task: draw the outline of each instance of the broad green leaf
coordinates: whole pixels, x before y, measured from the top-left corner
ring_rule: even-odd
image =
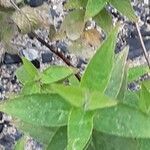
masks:
[[[97,51],[96,53],[91,60],[88,65],[85,71],[85,72],[82,77],[81,82],[81,86],[84,87],[89,88],[89,89],[94,91],[94,90],[102,92],[105,90],[110,79],[114,60],[114,52],[117,35],[117,29],[116,27],[108,37]]]
[[[96,131],[93,132],[92,141],[88,149],[89,150],[99,150],[99,147],[102,150],[149,150],[150,143],[150,139],[140,139],[130,138],[126,138],[118,136],[111,135],[103,133]]]
[[[25,58],[22,58],[23,62],[23,66],[21,66],[21,67],[17,69],[16,73],[15,73],[18,79],[22,84],[26,84],[27,83],[35,80],[38,79],[39,74],[37,69],[35,67],[30,61]]]
[[[71,9],[76,9],[85,8],[88,0],[71,0],[67,1],[68,2],[64,5],[65,9],[68,9],[66,10]]]
[[[148,66],[135,66],[137,67],[130,68],[128,74],[128,82],[131,82],[135,80],[139,79],[139,77],[149,72],[149,70]]]
[[[61,96],[68,102],[72,105],[76,107],[82,107],[85,111],[98,109],[106,107],[110,107],[116,105],[117,105],[117,101],[111,99],[105,95],[99,92],[90,92],[90,91],[80,87],[70,86],[57,85],[53,85],[52,87],[54,91]]]
[[[16,118],[20,119],[28,123],[30,123],[36,125],[49,127],[54,126],[59,126],[66,125],[68,117],[68,112],[70,109],[70,105],[69,105],[66,103],[65,103],[63,98],[55,94],[32,94],[34,95],[24,96],[20,96],[13,99],[11,99],[5,102],[1,103],[0,108],[0,110],[11,115]]]
[[[93,117],[94,113],[92,112],[86,112],[81,109],[79,109],[73,108],[70,113],[68,121],[68,141],[67,150],[81,150],[85,147],[89,140],[92,133],[93,125]]]
[[[25,147],[26,141],[27,143],[26,137],[23,136],[22,138],[18,140],[15,146],[15,150],[23,150]]]
[[[131,0],[124,0],[120,2],[117,1],[119,0],[110,0],[110,4],[112,4],[116,9],[130,20],[134,22],[135,21],[137,21],[137,18],[135,14],[134,9],[133,9],[131,4]]]
[[[78,86],[79,85],[79,81],[74,75],[72,76],[71,76],[68,78],[69,82],[70,85],[74,86]]]
[[[94,20],[97,24],[99,26],[108,34],[112,31],[113,27],[112,17],[111,16],[108,11],[104,8],[93,18]]]
[[[15,123],[15,126],[26,134],[29,135],[34,138],[40,142],[45,146],[43,147],[47,147],[50,142],[57,131],[59,129],[56,127],[47,127],[36,125],[30,124],[23,121],[20,121],[16,120],[12,122]]]
[[[91,18],[98,14],[105,6],[106,4],[109,0],[88,0],[86,9],[85,18],[86,21]]]
[[[42,75],[41,73],[41,77],[40,81],[45,84],[48,84],[62,80],[72,75],[76,72],[76,70],[72,68],[63,66],[50,66],[50,67],[43,71]]]
[[[146,80],[142,82],[143,86],[150,92],[150,80]]]
[[[118,95],[123,81],[124,73],[126,63],[127,55],[128,57],[128,52],[129,48],[128,47],[126,48],[116,56],[115,61],[111,75],[111,77],[109,81],[108,85],[105,91],[105,94],[111,97],[116,98],[117,98],[117,94]]]
[[[121,105],[117,105],[117,106],[104,109],[100,109],[97,113],[94,119],[94,128],[98,131],[103,132],[109,134],[121,136],[125,137],[140,138],[150,138],[150,117],[147,115],[146,115],[140,111],[131,107],[128,107],[127,105],[119,104]]]
[[[117,136],[107,134],[96,131],[94,131],[92,137],[92,142],[88,149],[89,150],[99,150],[99,147],[102,150],[128,150],[126,149],[131,150],[139,150],[137,149],[138,147],[138,142],[137,144],[136,139],[129,138],[125,138]]]
[[[141,110],[143,112],[149,115],[150,113],[150,93],[144,85],[143,84],[141,90],[140,94],[139,107]]]
[[[41,92],[41,86],[39,82],[37,81],[33,82],[30,82],[25,84],[22,89],[21,92],[22,95],[29,95],[39,93]]]
[[[67,144],[67,128],[65,127],[60,127],[55,134],[52,139],[51,142],[50,142],[48,147],[47,150],[66,150]]]
[[[85,23],[84,22],[84,16],[85,12],[84,10],[76,9],[78,10],[74,10],[67,15],[66,16],[64,19],[63,23],[62,23],[60,31],[66,31],[66,34],[70,40],[74,40],[73,41],[79,38],[82,33],[83,32]]]

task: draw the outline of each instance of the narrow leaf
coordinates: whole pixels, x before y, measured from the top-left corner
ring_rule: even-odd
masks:
[[[105,91],[105,94],[111,97],[116,98],[119,93],[123,80],[125,67],[126,61],[128,54],[128,49],[130,48],[126,48],[116,56],[115,65],[114,63],[113,69],[112,71],[110,80],[107,87]]]
[[[117,36],[117,30],[116,27],[108,37],[97,51],[96,53],[91,60],[88,65],[83,76],[82,77],[81,82],[81,86],[84,87],[88,88],[91,90],[97,90],[101,92],[104,92],[110,79],[114,60],[114,54],[115,44]],[[93,81],[94,78],[94,83]]]
[[[80,109],[73,108],[69,116],[68,125],[68,141],[67,150],[71,150],[75,149],[76,150],[80,150],[84,148],[88,142],[92,133],[93,125],[93,112],[85,112]]]

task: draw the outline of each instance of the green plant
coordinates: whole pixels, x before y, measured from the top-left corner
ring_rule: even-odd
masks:
[[[105,8],[106,4],[109,3],[116,7],[120,12],[128,17],[131,21],[136,21],[136,16],[135,16],[129,0],[125,0],[121,2],[114,0],[94,0],[96,1],[86,0],[81,1],[71,0],[65,5],[66,9],[73,9],[73,11],[67,15],[63,23],[59,32],[55,37],[62,37],[67,35],[68,38],[76,42],[80,41],[82,33],[85,32],[84,27],[86,21],[92,17],[99,25],[103,27],[107,34],[107,38],[97,50],[95,54],[90,61],[80,81],[74,76],[77,75],[78,70],[72,67],[56,66],[52,66],[41,72],[34,67],[29,61],[22,57],[23,65],[16,72],[17,77],[23,85],[22,90],[18,96],[14,95],[14,97],[0,104],[0,110],[14,117],[13,123],[26,134],[24,136],[17,144],[15,149],[22,149],[28,135],[33,137],[43,143],[45,149],[50,150],[61,150],[65,149],[70,150],[80,150],[84,149],[91,150],[96,150],[100,149],[105,150],[118,150],[122,149],[141,150],[148,150],[150,145],[150,115],[150,105],[149,101],[150,93],[150,82],[143,82],[141,88],[138,92],[134,92],[127,90],[127,84],[137,78],[141,75],[149,71],[147,67],[134,68],[128,69],[128,65],[126,61],[128,53],[128,47],[118,54],[114,54],[118,30],[118,26],[114,28],[111,23],[111,18]],[[31,22],[29,30],[26,30],[29,25],[28,17],[25,19],[27,22],[25,30],[22,24],[17,25],[24,30],[20,30],[28,33],[34,29]],[[105,22],[105,17],[109,18],[109,22]],[[25,14],[19,13],[24,17]],[[66,61],[68,65],[72,66]]]

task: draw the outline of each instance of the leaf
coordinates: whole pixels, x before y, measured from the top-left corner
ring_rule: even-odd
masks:
[[[42,15],[41,17],[38,11],[38,8],[33,8],[26,6],[22,8],[21,7],[20,11],[15,11],[15,12],[12,17],[13,21],[16,23],[21,32],[22,33],[27,34],[25,33],[29,33],[34,30],[37,29],[45,24]]]
[[[126,106],[126,105],[121,104],[116,106],[104,109],[99,109],[101,110],[97,111],[97,114],[94,119],[94,129],[96,129],[98,131],[113,135],[125,137],[140,138],[150,138],[150,125],[149,127],[150,121],[150,117],[146,115],[140,111],[131,107]]]
[[[19,142],[18,140],[15,146],[15,150],[23,150],[27,141],[26,137],[22,137],[20,140],[19,138]]]
[[[73,149],[77,150],[81,150],[85,147],[89,140],[92,133],[93,125],[93,112],[85,112],[80,109],[73,108],[69,116],[68,123],[68,141],[67,150],[73,150]]]
[[[21,84],[25,84],[29,82],[33,81],[37,79],[39,75],[38,71],[35,67],[30,61],[25,58],[22,58],[23,62],[23,66],[22,66],[16,71],[16,75],[18,79],[19,80],[23,83]]]
[[[125,67],[128,54],[129,47],[128,49],[128,47],[126,48],[116,56],[115,65],[114,63],[113,69],[111,74],[111,78],[110,79],[106,89],[105,92],[106,95],[111,97],[113,98],[117,98],[117,96],[119,93],[123,80]]]
[[[97,51],[96,53],[91,60],[88,65],[85,71],[85,72],[82,77],[81,82],[81,86],[84,87],[88,88],[91,90],[97,90],[103,93],[106,88],[110,78],[114,60],[114,54],[115,44],[117,35],[117,31],[116,27],[108,37]],[[93,81],[94,78],[94,83]]]
[[[93,18],[97,24],[99,26],[108,34],[112,31],[113,27],[112,17],[111,16],[105,8],[104,8]]]
[[[34,138],[40,142],[42,142],[43,145],[44,143],[44,147],[47,147],[50,142],[57,131],[59,129],[56,127],[47,127],[36,125],[30,124],[26,122],[19,120],[20,121],[16,120],[14,121],[13,122],[17,128],[18,128],[22,131],[25,132],[26,135],[29,135]]]
[[[125,70],[124,71],[124,75],[121,87],[119,92],[117,96],[117,99],[122,101],[123,98],[124,100],[125,93],[127,89],[128,84],[127,86],[128,72],[128,63],[126,63]]]
[[[55,94],[32,94],[34,95],[24,96],[20,96],[13,99],[7,101],[3,103],[1,103],[0,108],[0,110],[11,115],[16,118],[20,119],[28,123],[41,126],[50,127],[57,126],[61,126],[66,125],[68,117],[68,112],[70,109],[70,105],[69,105],[63,101],[65,100],[59,96]]]
[[[75,40],[79,38],[83,31],[85,23],[84,22],[84,12],[85,14],[84,10],[74,10],[67,15],[66,16],[64,19],[63,23],[62,23],[60,31],[62,32],[63,31],[65,32],[66,30],[66,34],[69,39],[74,41]]]
[[[85,8],[87,3],[87,0],[70,0],[64,5],[65,9],[69,10],[67,9],[76,9]]]
[[[143,84],[140,92],[139,109],[140,108],[142,112],[147,113],[145,114],[150,115],[150,93],[144,85]]]
[[[86,21],[91,18],[98,14],[105,6],[106,4],[109,0],[88,0],[85,14],[85,21]]]
[[[72,86],[55,85],[52,86],[52,87],[54,91],[55,91],[61,96],[68,102],[73,106],[77,107],[81,107],[86,111],[98,109],[106,107],[110,107],[116,105],[117,103],[117,101],[111,99],[103,94],[99,92],[90,92],[89,90],[76,86],[78,87]]]
[[[38,93],[42,92],[41,91],[41,87],[40,83],[36,82],[28,82],[30,83],[26,83],[23,87],[21,91],[21,94],[24,95],[30,95]]]
[[[91,145],[90,145],[88,150],[99,150],[97,149],[101,148],[101,150],[128,150],[126,149],[131,150],[147,150],[150,148],[148,147],[150,144],[150,139],[141,139],[127,138],[116,136],[111,135],[103,133],[96,131],[94,131],[93,134],[92,142]]]
[[[50,67],[43,71],[43,73],[41,75],[41,79],[40,81],[45,84],[48,84],[56,82],[64,79],[74,74],[75,74],[76,70],[74,68],[62,66],[50,66]]]
[[[46,149],[49,150],[65,150],[65,149],[67,145],[67,128],[65,127],[60,127],[59,130],[58,129],[55,135],[54,135],[50,143],[49,144],[48,148]]]
[[[79,80],[74,76],[70,76],[69,79],[69,84],[74,86],[78,86],[79,84]]]
[[[132,82],[132,81],[136,80],[141,76],[149,72],[149,70],[148,66],[135,66],[137,67],[133,67],[129,69],[128,76],[128,83]]]
[[[131,21],[136,22],[137,20],[137,16],[135,14],[134,9],[133,9],[131,4],[131,0],[124,0],[120,2],[117,1],[119,0],[110,0],[110,4],[111,4],[121,13],[125,16]]]

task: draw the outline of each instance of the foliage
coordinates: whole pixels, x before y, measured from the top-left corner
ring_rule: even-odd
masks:
[[[15,149],[22,149],[26,140],[26,136],[30,135],[43,143],[44,149],[51,150],[55,149],[80,150],[84,149],[91,150],[97,150],[101,147],[102,150],[109,150],[113,149],[117,150],[124,149],[128,146],[127,149],[138,150],[148,150],[150,143],[150,106],[149,102],[150,92],[150,82],[143,82],[141,88],[138,93],[132,92],[127,89],[127,83],[128,83],[136,79],[141,75],[150,71],[145,67],[128,69],[127,61],[128,51],[128,46],[124,50],[117,54],[114,53],[119,26],[113,27],[111,18],[106,8],[109,3],[116,8],[124,15],[132,21],[136,21],[137,19],[131,5],[130,0],[124,0],[123,2],[119,2],[116,0],[69,0],[65,6],[65,10],[71,10],[66,16],[58,32],[54,35],[54,39],[67,37],[70,40],[75,42],[80,41],[81,46],[84,43],[93,45],[98,47],[94,55],[89,62],[79,83],[75,77],[77,69],[65,66],[49,66],[46,70],[42,71],[37,70],[31,62],[24,58],[22,58],[23,64],[16,72],[17,77],[23,85],[22,91],[18,94],[6,101],[0,103],[0,110],[10,115],[14,118],[12,122],[26,134],[16,145]],[[28,33],[41,26],[41,17],[37,16],[36,9],[25,6],[14,13],[12,18],[19,28],[22,33]],[[106,39],[101,43],[99,42],[96,29],[90,30],[86,30],[86,22],[92,18],[99,25],[103,28],[107,35]],[[109,19],[108,23],[105,21],[105,17]]]

